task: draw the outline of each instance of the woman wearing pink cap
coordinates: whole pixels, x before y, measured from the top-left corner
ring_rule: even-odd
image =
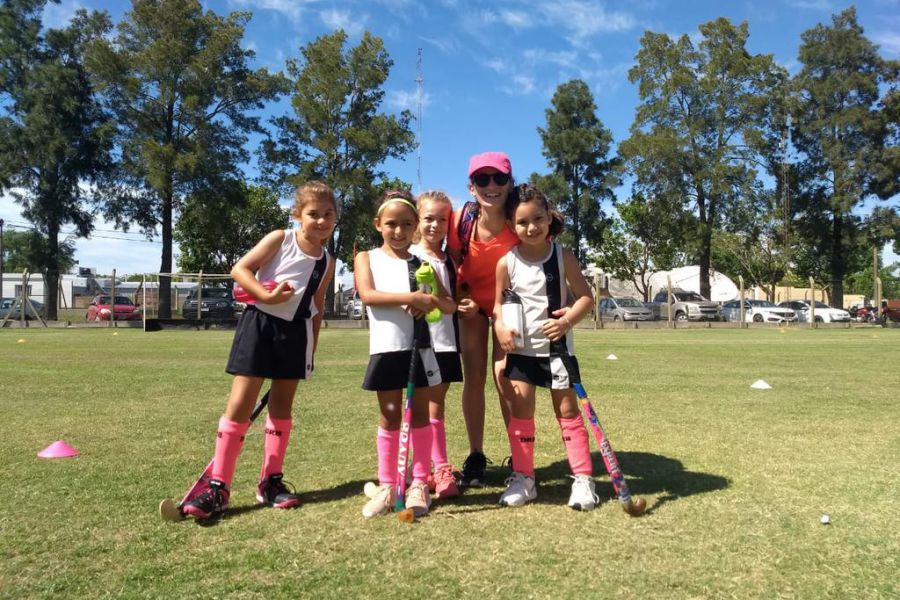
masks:
[[[483,443],[489,335],[493,335],[489,319],[494,307],[496,288],[496,264],[519,241],[513,230],[508,227],[505,208],[509,194],[514,185],[509,157],[503,152],[485,152],[470,157],[468,173],[470,193],[475,200],[453,214],[449,225],[448,249],[459,266],[460,288],[465,291],[460,294],[458,311],[460,315],[460,345],[464,370],[464,384],[462,396],[463,413],[470,445],[470,453],[464,463],[461,484],[469,486],[484,486],[487,460],[483,452]],[[505,423],[510,416],[505,398],[512,392],[509,381],[503,374],[505,354],[494,336],[492,363],[492,373]]]

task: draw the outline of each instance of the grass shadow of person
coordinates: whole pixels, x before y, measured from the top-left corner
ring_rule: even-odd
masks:
[[[304,491],[298,494],[300,500],[299,509],[306,504],[311,504],[335,501],[358,496],[362,496],[365,479],[345,482],[334,487],[317,490]],[[223,515],[197,522],[202,526],[216,526],[222,519],[231,518],[265,508],[264,504],[254,503],[236,506],[229,506],[227,510]]]
[[[364,487],[368,480],[354,480],[342,483],[333,487],[317,490],[310,490],[299,493],[300,505],[336,501],[354,497],[362,497]]]
[[[637,497],[644,495],[659,495],[647,509],[645,514],[650,514],[666,503],[696,494],[725,489],[731,481],[720,475],[685,470],[683,463],[677,459],[646,452],[617,452],[617,457],[631,495]],[[535,476],[539,486],[538,502],[558,504],[567,502],[571,483],[569,465],[565,459],[536,469]],[[616,495],[599,451],[592,454],[597,494],[603,503],[607,498],[615,499]]]
[[[266,507],[262,504],[254,503],[236,506],[230,505],[225,512],[206,519],[196,519],[196,524],[201,527],[213,527],[218,525],[224,520],[236,517],[240,515],[257,511]],[[190,520],[190,517],[185,517],[185,520]]]

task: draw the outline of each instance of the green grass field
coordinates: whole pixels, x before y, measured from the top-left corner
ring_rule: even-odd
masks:
[[[238,470],[229,516],[211,525],[161,522],[155,510],[162,497],[179,497],[211,457],[216,420],[222,411],[231,379],[223,372],[232,333],[225,331],[0,330],[0,467],[0,598],[546,598],[880,598],[900,596],[900,426],[900,329],[743,329],[578,331],[578,347],[583,376],[634,493],[648,499],[648,515],[636,520],[625,515],[615,500],[598,453],[594,455],[602,504],[589,514],[565,508],[569,485],[564,452],[547,394],[539,398],[536,455],[539,499],[522,509],[501,508],[496,504],[506,472],[497,465],[489,473],[494,485],[433,507],[432,514],[409,527],[391,516],[367,521],[361,517],[362,486],[375,472],[375,398],[359,389],[367,358],[367,333],[359,330],[323,330],[315,379],[301,384],[295,406],[295,430],[284,471],[302,493],[303,505],[293,512],[256,509],[253,498],[261,453],[261,427],[251,429]],[[449,393],[447,414],[451,457],[461,463],[467,450],[457,386]],[[486,451],[496,464],[509,452],[495,399],[489,397]],[[60,438],[82,451],[76,459],[42,460],[35,453]],[[749,388],[760,377],[774,387],[766,392]]]

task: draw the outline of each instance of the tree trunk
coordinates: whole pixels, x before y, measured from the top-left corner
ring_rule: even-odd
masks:
[[[172,273],[172,226],[173,204],[173,194],[170,188],[164,194],[162,212],[162,253],[160,273]],[[171,276],[160,275],[159,282],[159,318],[171,318]]]
[[[59,275],[59,247],[58,242],[59,232],[59,228],[55,226],[50,226],[48,233],[48,249],[49,253],[46,271],[46,284],[45,311],[44,318],[48,320],[58,320],[58,297]]]
[[[843,286],[844,262],[842,238],[843,232],[843,215],[839,210],[835,210],[833,213],[831,269],[831,299],[832,305],[836,308],[843,308]]]
[[[702,185],[698,184],[697,189],[698,196],[697,201],[698,207],[700,243],[699,254],[699,272],[700,294],[705,298],[710,299],[710,281],[709,277],[710,273],[711,255],[711,232],[712,211],[711,206],[707,208],[707,200],[704,196],[702,189]]]
[[[324,312],[326,317],[332,317],[339,311],[335,305],[334,281],[331,281],[326,290],[324,302]],[[332,256],[333,258],[336,257],[336,243],[333,236],[329,240],[326,246],[328,251]]]

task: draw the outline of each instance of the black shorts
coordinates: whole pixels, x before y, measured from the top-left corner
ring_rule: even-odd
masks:
[[[449,351],[447,352],[436,352],[435,354],[440,370],[442,383],[446,383],[459,382],[463,381],[463,373],[461,365],[460,356],[458,352]]]
[[[504,373],[511,380],[523,381],[539,387],[551,389],[569,389],[576,383],[581,383],[580,372],[576,357],[567,355],[563,356],[556,355],[543,357],[536,357],[513,353],[507,353],[506,358],[506,365]]]
[[[410,364],[410,350],[371,354],[362,386],[366,391],[389,391],[407,388]],[[421,388],[462,380],[462,374],[458,353],[435,353],[429,349],[420,350],[415,371],[414,387]],[[423,362],[423,352],[427,358]]]
[[[251,304],[245,311],[238,323],[225,372],[234,375],[243,375],[273,379],[307,379],[313,368],[312,345],[307,326],[309,320],[288,321],[256,309]]]

